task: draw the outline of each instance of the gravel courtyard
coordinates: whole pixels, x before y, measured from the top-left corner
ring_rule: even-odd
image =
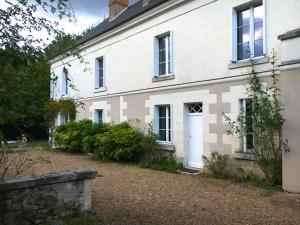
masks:
[[[95,168],[104,176],[95,178],[92,185],[93,194],[92,198],[93,202],[93,212],[103,220],[104,224],[129,225],[142,225],[153,224],[162,225],[166,224],[179,225],[187,224],[208,225],[230,224],[245,225],[255,224],[268,225],[300,225],[300,195],[284,193],[277,193],[270,197],[265,197],[261,196],[262,190],[249,185],[234,183],[229,181],[209,179],[198,176],[188,176],[155,171],[147,169],[142,169],[132,165],[109,163],[103,163],[92,161],[85,156],[68,154],[56,152],[54,153],[48,153],[51,163],[37,166],[34,173],[37,174],[54,171],[87,168]]]

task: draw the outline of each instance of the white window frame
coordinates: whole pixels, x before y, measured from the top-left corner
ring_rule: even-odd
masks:
[[[247,134],[252,134],[253,136],[253,133],[247,133],[242,137],[241,138],[241,152],[246,153],[253,153],[253,149],[247,149]],[[242,112],[246,113],[246,100],[248,100],[251,98],[242,98],[244,99],[239,99],[240,110],[240,114]]]
[[[172,125],[173,118],[172,111],[172,107],[170,104],[167,104],[163,105],[157,105],[155,106],[154,119],[154,131],[158,136],[157,142],[160,144],[171,144],[173,140],[173,123]],[[159,113],[159,107],[166,107],[166,140],[159,140],[159,118],[160,120]],[[170,117],[169,116],[170,113]],[[169,121],[170,118],[170,122]]]
[[[159,77],[168,76],[173,74],[173,32],[169,31],[162,34],[158,35],[154,38],[154,75],[155,77]],[[160,50],[159,47],[159,41],[162,39],[164,39],[166,48],[165,51],[165,56],[166,60],[165,65],[165,69],[166,73],[161,75],[159,69],[160,71],[159,55]],[[170,68],[169,66],[170,64]]]
[[[96,91],[105,91],[106,89],[106,79],[105,64],[105,60],[104,56],[102,56],[95,59],[95,70],[94,83],[94,87]],[[103,86],[100,86],[100,81],[99,83],[100,77],[100,65],[99,60],[102,60],[103,72]]]
[[[267,48],[266,47],[266,0],[262,0],[260,1],[255,0],[240,6],[238,6],[232,9],[231,14],[231,24],[232,26],[231,31],[232,29],[231,36],[231,61],[234,62],[239,62],[248,61],[251,59],[257,59],[266,57]],[[248,9],[253,9],[251,10],[250,11],[250,23],[249,21],[250,29],[250,57],[246,59],[244,59],[238,60],[238,41],[237,34],[238,16],[238,12],[240,12]],[[263,8],[263,55],[261,56],[254,57],[254,7],[258,5],[261,4]]]
[[[63,68],[61,78],[61,90],[62,96],[67,96],[68,94],[68,84],[69,86],[68,82],[69,83],[68,73],[65,68],[64,70]]]

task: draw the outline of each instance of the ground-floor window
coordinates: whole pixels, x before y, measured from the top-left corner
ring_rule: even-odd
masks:
[[[246,99],[240,99],[240,110],[245,116],[245,120],[246,120],[244,124],[246,125],[246,131],[245,135],[241,138],[241,151],[247,153],[251,153],[253,152],[254,144],[253,125],[252,106],[252,99],[248,98]]]
[[[158,137],[158,141],[165,142],[171,142],[172,140],[172,136],[171,129],[172,131],[171,118],[171,109],[170,105],[159,105],[161,106],[157,106],[156,115],[155,115],[157,119],[157,125]]]
[[[103,110],[101,109],[97,109],[96,111],[95,109],[94,116],[94,122],[97,123],[103,123]]]

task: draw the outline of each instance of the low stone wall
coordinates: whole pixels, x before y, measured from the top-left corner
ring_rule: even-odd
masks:
[[[97,174],[97,170],[87,169],[85,170],[69,171],[47,174],[37,177],[26,177],[10,180],[0,184],[0,225],[30,225],[41,224],[50,218],[54,218],[67,215],[71,213],[75,210],[86,211],[91,209],[91,179],[95,178]]]

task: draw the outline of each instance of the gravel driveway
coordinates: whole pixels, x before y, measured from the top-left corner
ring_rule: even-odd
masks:
[[[142,169],[132,165],[109,163],[101,163],[89,160],[86,156],[76,155],[72,155],[61,153],[48,153],[52,164],[40,165],[36,168],[36,174],[53,171],[86,168],[95,168],[104,176],[95,178],[92,185],[93,193],[92,199],[93,201],[93,211],[103,220],[105,224],[132,225],[142,225],[153,224],[162,225],[167,224],[178,225],[191,224],[204,225],[234,224],[241,225],[247,224],[276,225],[300,225],[300,195],[284,193],[277,193],[270,197],[265,197],[261,196],[262,190],[249,185],[234,183],[229,181],[209,179],[198,176],[188,176],[155,171],[147,169]]]

